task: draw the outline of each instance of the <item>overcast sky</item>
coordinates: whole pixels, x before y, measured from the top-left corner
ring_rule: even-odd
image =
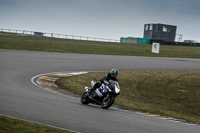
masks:
[[[161,23],[166,24],[173,25],[177,26],[177,34],[183,34],[183,40],[188,39],[196,40],[200,42],[200,0],[0,0],[0,28],[11,29],[24,30],[37,31],[49,33],[53,33],[62,34],[83,36],[103,38],[114,39],[118,40],[122,37],[143,37],[144,28],[144,24],[153,23]]]

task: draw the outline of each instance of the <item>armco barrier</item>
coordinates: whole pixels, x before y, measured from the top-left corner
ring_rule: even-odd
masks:
[[[162,45],[169,45],[182,46],[189,46],[196,47],[200,47],[200,43],[191,43],[177,42],[173,42],[161,40],[155,39],[150,39],[150,44],[152,44],[154,42],[160,43]]]
[[[50,37],[55,38],[69,39],[80,40],[97,41],[104,42],[120,42],[120,40],[110,39],[101,38],[91,37],[81,36],[71,35],[59,34],[51,33],[39,32],[37,33],[42,33],[42,36]],[[35,35],[34,33],[37,31],[20,30],[8,29],[6,29],[0,28],[0,31],[4,32],[13,33],[27,35]]]

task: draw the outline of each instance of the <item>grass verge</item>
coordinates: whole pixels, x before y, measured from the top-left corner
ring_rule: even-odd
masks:
[[[160,54],[155,54],[151,53],[151,50],[152,46],[150,45],[141,44],[125,43],[100,42],[92,41],[75,40],[67,39],[61,39],[45,37],[27,36],[2,35],[0,35],[0,49],[10,49],[21,50],[42,51],[54,52],[75,53],[96,54],[115,55],[119,55],[140,56],[162,57],[170,57],[191,58],[200,58],[200,47],[177,46],[173,46],[161,45],[160,50]]]
[[[116,99],[115,104],[123,108],[138,110],[169,117],[185,120],[188,122],[200,123],[200,89],[199,91],[200,85],[200,72],[176,72],[172,71],[168,72],[164,71],[121,71],[118,77],[121,89],[121,93]],[[60,88],[66,89],[77,94],[83,94],[85,86],[90,86],[90,81],[95,78],[99,80],[103,77],[106,72],[90,72],[87,74],[58,79],[56,83]]]
[[[0,114],[0,133],[73,133],[68,131],[63,130],[50,127],[41,125],[39,124],[29,122],[13,118],[2,116]]]

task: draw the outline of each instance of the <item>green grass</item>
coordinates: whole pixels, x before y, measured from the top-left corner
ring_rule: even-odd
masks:
[[[63,130],[50,127],[41,125],[39,124],[29,122],[13,118],[2,116],[0,116],[0,133],[73,133],[68,131]]]
[[[45,37],[27,36],[13,36],[0,35],[0,49],[12,49],[21,50],[42,51],[55,52],[72,53],[76,53],[95,54],[116,55],[120,55],[141,56],[162,57],[170,57],[191,58],[200,58],[200,47],[177,46],[173,46],[161,45],[160,50],[160,54],[155,54],[150,52],[152,47],[151,45],[139,44],[121,43],[103,42],[89,41],[85,41],[66,39],[61,39]]]
[[[199,91],[200,85],[200,72],[185,72],[163,71],[121,71],[118,76],[119,82],[121,89],[121,93],[116,99],[115,103],[120,107],[130,109],[138,110],[170,117],[181,119],[190,122],[200,123],[200,89]],[[66,89],[77,94],[83,94],[85,86],[90,86],[90,81],[95,78],[99,80],[103,77],[106,72],[90,72],[90,73],[82,75],[58,79],[56,82],[61,88]]]

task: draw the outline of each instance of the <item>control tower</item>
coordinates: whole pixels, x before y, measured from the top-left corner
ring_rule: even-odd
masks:
[[[158,24],[149,23],[151,24],[145,24],[144,27],[144,34],[143,38],[156,39],[161,40],[174,42],[175,40],[177,26],[170,25],[157,23]]]

